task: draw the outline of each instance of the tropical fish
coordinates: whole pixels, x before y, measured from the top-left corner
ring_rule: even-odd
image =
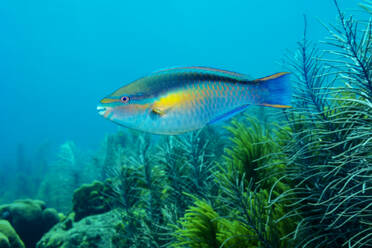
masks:
[[[218,69],[203,67],[181,67],[171,69],[161,70],[148,75],[120,88],[108,96],[102,99],[97,107],[98,113],[108,119],[120,125],[150,133],[171,135],[183,133],[201,128],[208,124],[227,119],[244,110],[251,105],[267,106],[277,108],[290,108],[291,90],[288,71],[253,80],[243,74]]]

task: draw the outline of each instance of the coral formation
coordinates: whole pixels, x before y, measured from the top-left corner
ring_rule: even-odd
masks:
[[[120,243],[120,239],[117,238],[121,234],[119,229],[122,219],[121,214],[117,211],[113,210],[106,213],[89,216],[77,222],[72,223],[70,218],[68,218],[54,227],[46,234],[42,238],[37,244],[36,248],[68,248],[87,248],[104,247],[121,248]]]
[[[94,183],[88,184],[84,184],[74,192],[73,199],[73,210],[75,214],[75,221],[78,221],[87,216],[108,212],[112,209],[114,204],[113,199],[114,192],[110,184],[109,180],[104,183],[97,181],[92,182]]]
[[[25,247],[22,241],[14,229],[11,225],[7,220],[0,220],[0,247],[3,248],[7,247],[12,248],[23,248]]]
[[[10,244],[8,238],[2,233],[0,233],[0,248],[10,248]]]
[[[0,216],[8,221],[15,230],[20,237],[24,243],[26,247],[34,247],[36,243],[42,236],[45,233],[54,225],[59,222],[58,212],[54,209],[46,208],[45,203],[38,200],[33,200],[28,199],[24,200],[17,200],[10,204],[0,205]]]

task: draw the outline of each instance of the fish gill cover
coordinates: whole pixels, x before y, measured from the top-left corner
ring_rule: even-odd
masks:
[[[223,125],[211,125],[199,130],[176,136],[156,136],[127,129],[106,136],[99,151],[87,153],[80,149],[75,142],[69,141],[61,145],[54,160],[50,162],[51,147],[44,144],[32,158],[27,158],[23,146],[18,147],[16,168],[12,171],[0,167],[1,202],[10,202],[18,198],[36,198],[46,201],[22,200],[0,206],[0,244],[5,247],[34,247],[36,242],[34,232],[43,237],[35,245],[39,248],[66,247],[171,247],[178,248],[271,247],[372,247],[372,225],[372,57],[372,43],[371,0],[360,3],[368,19],[358,19],[343,12],[338,3],[333,1],[339,18],[337,24],[325,26],[329,35],[325,43],[310,42],[306,18],[303,38],[298,43],[298,50],[284,58],[283,64],[293,75],[293,108],[280,110],[253,108]],[[56,208],[59,212],[45,206]]]

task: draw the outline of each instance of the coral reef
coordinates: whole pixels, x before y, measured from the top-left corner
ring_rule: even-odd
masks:
[[[4,234],[0,233],[0,248],[10,248],[10,244],[8,239]]]
[[[78,222],[74,222],[69,218],[53,227],[48,233],[43,236],[41,240],[37,244],[36,248],[62,248],[66,247],[73,248],[87,248],[104,247],[121,248],[120,241],[118,237],[121,233],[122,219],[121,214],[117,211],[113,210],[113,211],[86,217]]]
[[[14,229],[11,225],[7,220],[0,220],[0,248],[23,248],[25,247],[22,241]]]
[[[11,225],[24,243],[26,247],[34,247],[36,243],[42,236],[45,233],[53,226],[59,222],[59,217],[57,211],[53,209],[47,208],[44,202],[37,200],[33,200],[28,199],[24,200],[18,200],[10,204],[0,205],[0,215],[2,219],[6,219]]]
[[[88,184],[84,184],[74,192],[73,199],[73,210],[75,214],[75,221],[78,221],[87,216],[103,213],[110,211],[114,207],[113,196],[115,193],[112,188],[109,180],[104,183],[97,181],[92,182],[94,183]]]

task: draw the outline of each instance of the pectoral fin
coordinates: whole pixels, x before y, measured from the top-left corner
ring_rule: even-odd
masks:
[[[152,110],[152,114],[154,114],[160,116],[160,117],[165,115],[167,111],[165,109],[161,109],[156,107],[153,107]]]

